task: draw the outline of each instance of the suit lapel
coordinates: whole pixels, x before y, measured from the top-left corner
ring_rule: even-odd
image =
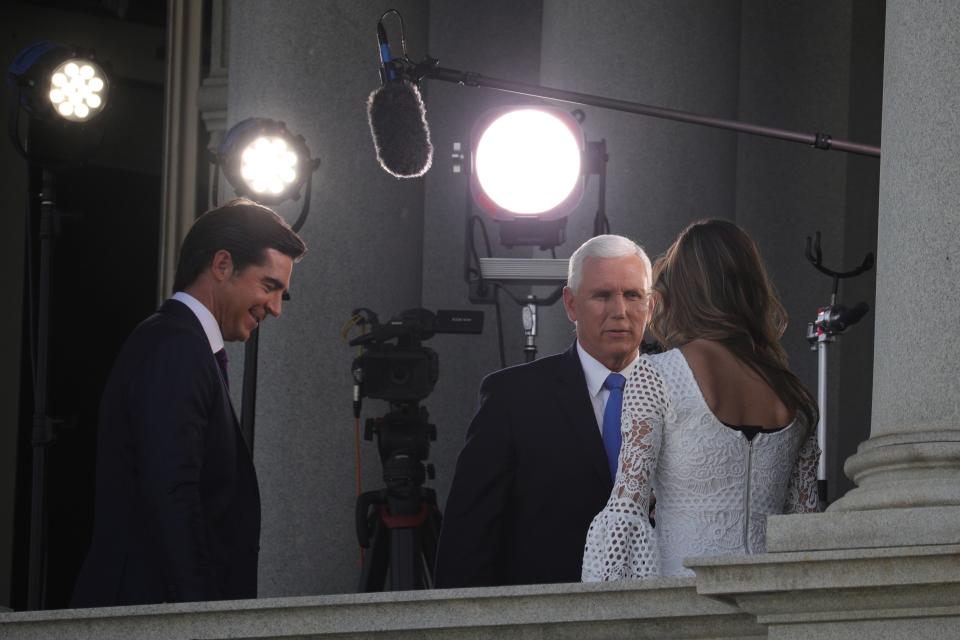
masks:
[[[183,303],[173,299],[167,299],[157,311],[162,314],[167,314],[176,318],[200,337],[205,344],[209,344],[207,336],[200,321],[193,312]],[[244,436],[232,402],[229,390],[221,372],[219,364],[212,352],[209,353],[211,362],[220,380],[225,404],[227,405],[236,432],[239,438],[244,444],[252,460],[252,452],[249,444]]]
[[[565,425],[580,444],[585,456],[585,464],[595,472],[608,489],[612,487],[608,462],[590,399],[587,390],[586,381],[576,348],[575,342],[564,355],[563,364],[557,375],[557,383],[554,388],[554,392],[566,418]]]

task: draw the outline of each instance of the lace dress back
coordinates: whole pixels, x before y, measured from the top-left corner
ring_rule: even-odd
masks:
[[[595,517],[587,536],[582,574],[585,581],[692,575],[681,563],[690,556],[765,552],[766,517],[770,514],[813,511],[818,507],[815,475],[818,453],[815,429],[809,429],[797,419],[785,428],[761,432],[750,440],[743,432],[727,427],[712,414],[682,353],[675,348],[662,354],[642,357],[624,388],[622,426],[623,441],[616,480],[607,506]],[[656,497],[656,528],[651,527],[649,516],[651,490]]]

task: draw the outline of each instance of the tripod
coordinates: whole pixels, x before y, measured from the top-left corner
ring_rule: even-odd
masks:
[[[837,296],[840,279],[849,278],[862,274],[872,268],[875,260],[872,252],[868,253],[859,267],[845,272],[838,272],[822,266],[821,235],[818,230],[815,234],[815,240],[811,251],[811,237],[806,238],[805,256],[818,271],[833,278],[833,287],[829,306],[818,308],[816,320],[807,324],[807,338],[812,350],[818,351],[818,389],[819,421],[817,426],[818,444],[821,451],[817,474],[820,511],[824,511],[828,503],[827,452],[828,348],[846,329],[860,320],[869,310],[869,305],[862,301],[850,309],[837,303]]]
[[[364,556],[358,592],[410,590],[432,588],[433,573],[441,516],[434,489],[422,487],[426,479],[435,477],[433,466],[422,462],[429,454],[429,442],[436,439],[436,427],[428,422],[428,411],[415,402],[392,405],[393,410],[384,417],[366,420],[364,438],[369,441],[376,433],[386,488],[361,494],[356,502],[356,525],[359,544],[367,551]]]

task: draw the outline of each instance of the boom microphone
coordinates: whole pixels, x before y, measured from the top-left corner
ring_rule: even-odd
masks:
[[[417,85],[401,77],[395,65],[391,64],[389,45],[382,24],[378,24],[377,32],[382,86],[370,94],[367,103],[367,115],[378,161],[384,170],[398,178],[413,178],[423,176],[432,164],[433,149],[425,114],[425,108]]]
[[[371,93],[367,106],[368,120],[378,161],[385,171],[398,178],[413,178],[423,176],[431,166],[433,151],[422,98],[416,85],[403,79],[389,82]]]

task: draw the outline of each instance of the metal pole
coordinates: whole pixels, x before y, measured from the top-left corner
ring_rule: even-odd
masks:
[[[817,339],[818,363],[818,403],[820,410],[817,431],[818,445],[821,451],[817,471],[820,512],[824,511],[828,503],[827,458],[827,435],[828,369],[828,345],[835,339],[824,331]]]
[[[58,228],[53,174],[45,168],[42,172],[42,188],[40,194],[40,255],[36,329],[37,350],[34,386],[34,408],[32,438],[32,472],[28,583],[28,610],[38,610],[44,608],[46,575],[45,556],[46,533],[45,529],[46,485],[46,452],[53,440],[52,423],[48,413],[49,323],[50,282],[55,238]]]
[[[482,76],[477,73],[437,67],[432,67],[425,71],[424,77],[469,86],[481,86],[519,94],[603,108],[653,117],[718,128],[805,144],[824,150],[832,149],[869,156],[880,157],[880,147],[835,138],[825,133],[805,133],[724,119],[588,94]]]
[[[536,345],[537,325],[537,306],[534,302],[530,302],[522,308],[522,318],[525,336],[525,344],[523,349],[525,357],[525,362],[532,362],[536,359],[537,349]],[[533,299],[532,295],[527,299]]]

